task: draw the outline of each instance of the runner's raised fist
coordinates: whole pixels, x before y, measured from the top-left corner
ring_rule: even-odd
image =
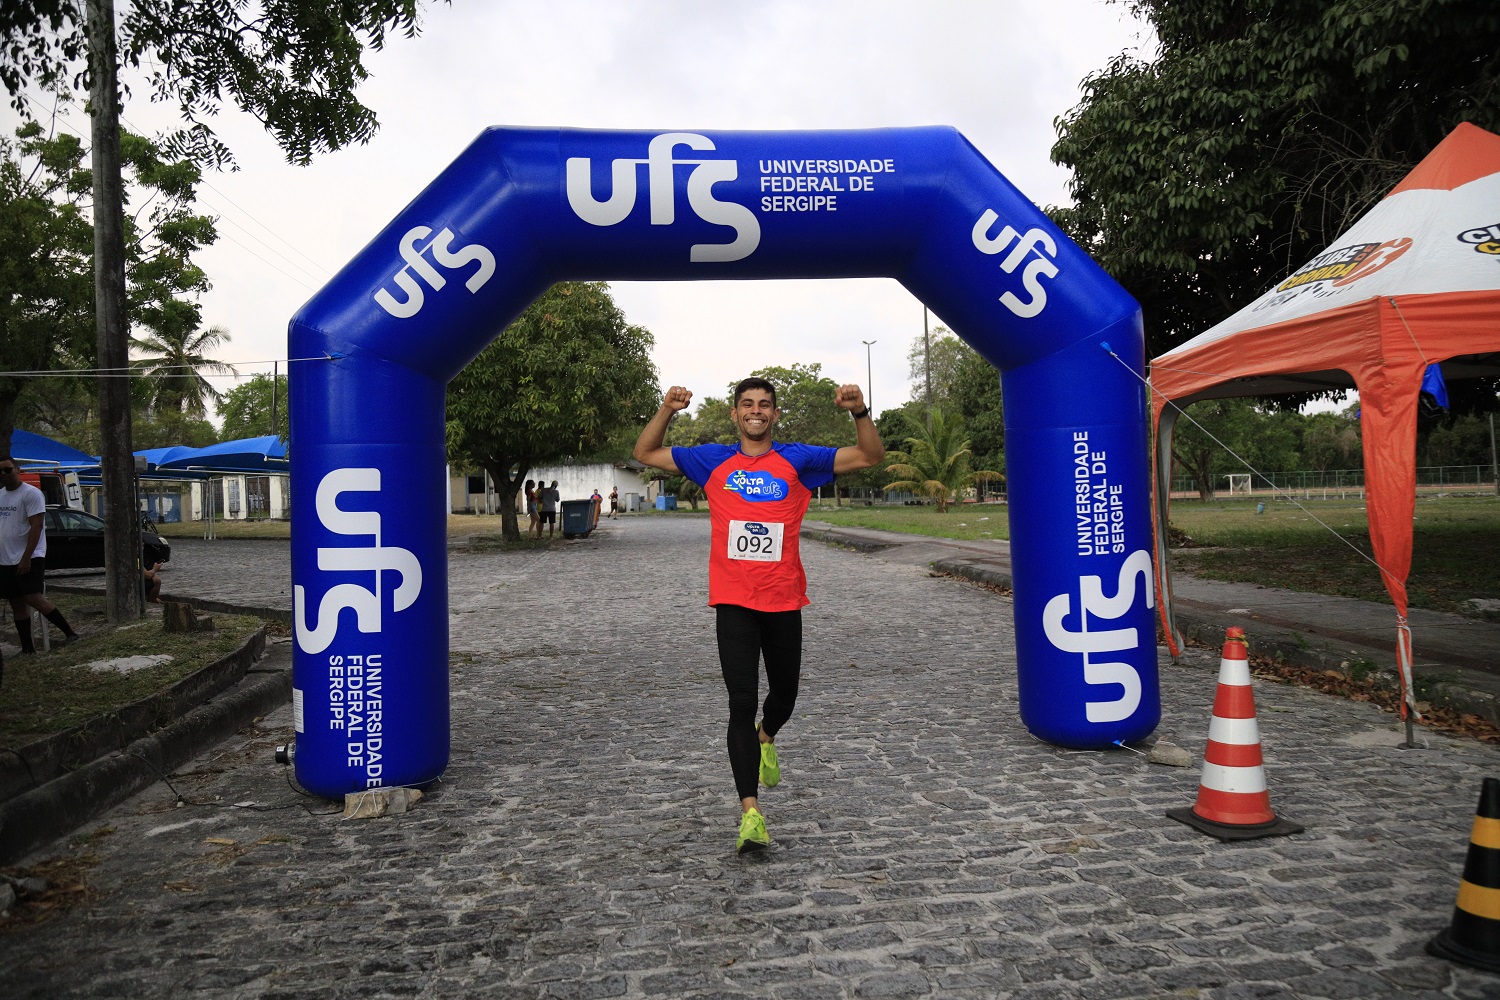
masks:
[[[835,399],[836,405],[851,412],[859,411],[865,408],[863,393],[860,387],[855,384],[846,384],[841,386],[836,390]]]

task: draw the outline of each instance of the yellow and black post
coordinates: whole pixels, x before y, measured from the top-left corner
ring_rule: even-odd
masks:
[[[1492,972],[1500,972],[1500,779],[1484,778],[1451,927],[1428,941],[1427,950],[1433,955]]]

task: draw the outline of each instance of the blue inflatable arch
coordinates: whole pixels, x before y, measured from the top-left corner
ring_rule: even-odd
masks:
[[[291,358],[332,357],[295,366],[289,398],[295,428],[292,575],[295,607],[294,704],[297,778],[311,792],[332,798],[370,787],[425,784],[444,772],[449,752],[444,407],[446,383],[539,294],[558,280],[895,277],[1003,374],[1020,713],[1037,737],[1064,746],[1095,748],[1145,737],[1159,720],[1140,313],[1133,300],[952,128],[903,129],[817,132],[683,132],[492,129],[484,133],[297,314],[289,328]],[[1006,655],[998,646],[974,651],[977,657]]]

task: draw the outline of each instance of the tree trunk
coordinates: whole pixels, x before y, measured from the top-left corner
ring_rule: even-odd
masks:
[[[496,485],[501,498],[500,511],[502,522],[502,538],[508,542],[520,542],[520,536],[516,507],[516,497],[525,476],[529,470],[529,465],[518,466],[513,477],[507,474],[509,470],[498,465],[485,467]]]
[[[114,377],[128,370],[128,332],[125,311],[125,263],[114,0],[87,0],[87,27],[89,43],[93,198],[94,208],[97,365],[106,375],[98,380],[102,453],[101,465],[105,524],[106,609],[109,622],[117,623],[140,619],[144,614],[140,536],[136,502],[129,377]]]

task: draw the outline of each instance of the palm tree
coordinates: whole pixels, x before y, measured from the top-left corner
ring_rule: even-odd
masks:
[[[150,380],[149,401],[154,412],[175,412],[198,418],[206,416],[207,402],[220,403],[223,395],[203,377],[204,370],[233,375],[234,369],[230,365],[207,357],[209,353],[230,338],[223,327],[198,328],[198,310],[188,303],[174,302],[179,308],[166,308],[155,314],[150,332],[145,336],[131,339],[132,348],[148,354],[133,363],[134,367]]]
[[[918,435],[906,438],[907,451],[889,452],[887,472],[904,478],[884,486],[885,491],[906,491],[935,499],[939,513],[945,513],[953,495],[962,489],[980,481],[1004,480],[1004,476],[992,470],[970,470],[970,441],[963,437],[963,423],[960,417],[945,418],[939,406],[930,410],[931,428],[918,425]]]

